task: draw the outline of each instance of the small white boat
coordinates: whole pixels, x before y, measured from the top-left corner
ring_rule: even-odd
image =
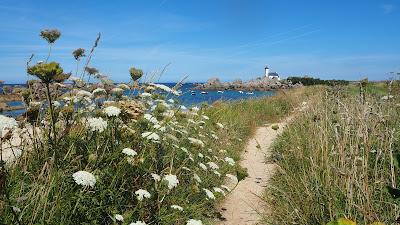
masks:
[[[225,93],[222,91],[216,91],[219,93]]]
[[[251,95],[255,94],[252,92],[247,92],[246,94]]]
[[[208,92],[202,91],[201,94],[208,94]]]
[[[243,94],[243,91],[239,91],[239,93]]]

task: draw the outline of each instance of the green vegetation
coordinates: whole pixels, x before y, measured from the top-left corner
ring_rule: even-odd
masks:
[[[359,224],[380,224],[380,222],[393,225],[400,215],[398,204],[387,190],[393,190],[400,185],[398,178],[400,171],[395,160],[399,154],[400,136],[399,92],[394,92],[397,83],[393,83],[390,88],[381,83],[375,85],[365,82],[361,85],[354,85],[342,87],[327,87],[321,91],[320,97],[313,100],[304,111],[300,112],[296,119],[288,127],[274,144],[273,151],[273,159],[277,164],[279,169],[273,178],[266,194],[266,201],[274,207],[266,217],[266,223],[273,224],[355,224],[354,220]],[[390,89],[393,95],[388,95]],[[338,218],[349,218],[340,220]]]
[[[56,62],[43,62],[27,67],[27,73],[37,78],[37,82],[44,86],[47,100],[35,102],[31,89],[23,93],[27,110],[19,122],[11,118],[0,116],[0,152],[4,157],[0,163],[0,224],[129,224],[133,225],[154,224],[178,224],[197,225],[209,222],[218,215],[212,209],[232,188],[223,185],[225,179],[241,180],[246,177],[246,170],[235,163],[246,140],[258,125],[267,121],[274,122],[287,115],[312,92],[301,88],[278,93],[275,97],[227,103],[219,102],[210,107],[184,109],[175,98],[179,91],[160,84],[147,83],[140,86],[138,95],[126,96],[122,93],[132,87],[125,84],[115,85],[95,68],[89,66],[91,55],[99,40],[99,35],[81,72],[80,78],[64,74],[62,66]],[[52,45],[61,34],[57,31],[43,31],[42,36],[50,45],[48,60]],[[61,96],[53,93],[68,78],[71,82],[68,91]],[[77,75],[80,58],[85,57],[83,49],[72,53],[71,60],[77,60]],[[129,72],[135,83],[143,74],[142,70],[133,68]],[[92,84],[84,81],[85,75],[94,79]]]
[[[338,85],[345,85],[349,84],[349,81],[343,80],[322,80],[318,78],[306,77],[288,77],[287,80],[292,82],[294,84],[301,83],[306,86],[315,85],[327,85],[331,86]]]

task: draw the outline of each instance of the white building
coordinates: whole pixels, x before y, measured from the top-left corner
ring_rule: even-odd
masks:
[[[278,74],[279,73],[273,72],[268,72],[270,71],[268,66],[266,66],[265,69],[265,77],[267,77],[271,79],[275,79],[280,80],[280,78]]]

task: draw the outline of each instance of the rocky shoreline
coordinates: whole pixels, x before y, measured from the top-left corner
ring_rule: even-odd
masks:
[[[301,84],[292,84],[290,81],[273,79],[265,77],[260,77],[258,78],[244,82],[241,80],[237,80],[230,82],[223,82],[218,78],[213,78],[209,79],[206,83],[196,83],[194,89],[199,90],[226,90],[249,91],[266,91],[283,89],[287,89],[299,87],[304,86]]]

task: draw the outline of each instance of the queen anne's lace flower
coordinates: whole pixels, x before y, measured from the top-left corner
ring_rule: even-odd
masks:
[[[186,224],[187,225],[202,225],[202,221],[193,219],[189,219]]]
[[[0,116],[0,133],[1,137],[3,137],[11,130],[17,127],[18,126],[17,121],[13,118],[8,117],[1,115]]]
[[[202,181],[200,177],[195,173],[194,172],[193,178],[199,183],[203,182]]]
[[[224,125],[220,123],[216,123],[217,126],[221,129],[225,128],[224,127]]]
[[[119,116],[120,112],[121,114],[121,109],[117,108],[119,107],[111,106],[109,106],[105,108],[104,111],[107,116],[111,117],[116,116],[116,117]]]
[[[171,205],[170,207],[173,209],[180,210],[178,211],[183,211],[183,207],[182,207],[178,205]]]
[[[179,180],[178,180],[176,175],[168,174],[170,175],[165,175],[163,179],[163,180],[167,181],[168,185],[169,190],[170,189],[173,189],[175,187],[179,184]]]
[[[151,175],[154,180],[154,181],[158,182],[162,179],[161,178],[158,174],[152,173]]]
[[[158,84],[150,83],[149,85],[153,86],[157,88],[166,92],[171,93],[178,96],[179,94],[180,96],[180,92],[167,86],[162,84]]]
[[[146,139],[154,141],[159,141],[160,139],[159,135],[153,132],[144,132],[143,134],[142,132],[142,137],[144,138],[148,138]]]
[[[227,177],[234,181],[234,182],[238,182],[238,180],[236,176],[231,174],[226,174],[226,178]]]
[[[116,214],[115,217],[116,220],[122,222],[124,221],[124,219],[122,215],[118,214]]]
[[[137,222],[133,222],[128,225],[146,225],[146,223],[142,221],[135,221]]]
[[[94,187],[95,183],[96,183],[96,179],[94,175],[92,173],[84,171],[80,171],[76,172],[72,175],[74,180],[78,185]]]
[[[148,191],[143,189],[140,189],[136,191],[135,194],[137,195],[137,199],[140,201],[141,201],[145,198],[150,198],[151,196],[151,195]]]
[[[100,117],[98,118],[89,118],[88,120],[88,124],[89,126],[91,131],[96,131],[101,133],[102,132],[107,128],[107,121],[105,121],[101,118]]]
[[[204,142],[198,139],[189,137],[188,139],[191,144],[195,146],[202,147],[206,146],[205,145]]]
[[[129,148],[125,148],[122,150],[122,154],[123,153],[129,156],[133,156],[132,157],[137,155],[137,152],[134,150]]]
[[[220,193],[225,196],[225,192],[220,188],[216,187],[214,187],[213,190],[218,193]]]
[[[234,166],[235,165],[235,161],[231,158],[229,157],[225,157],[224,161],[225,159],[225,163],[226,161],[229,165]]]
[[[213,199],[211,200],[215,199],[215,197],[213,193],[209,190],[205,188],[203,188],[203,190],[206,194],[208,199]]]
[[[199,165],[203,170],[207,170],[207,166],[205,164],[201,163],[199,163]]]
[[[209,162],[207,163],[210,168],[214,170],[220,169],[219,168],[219,167],[216,163],[212,162]]]

